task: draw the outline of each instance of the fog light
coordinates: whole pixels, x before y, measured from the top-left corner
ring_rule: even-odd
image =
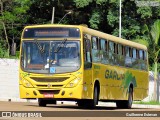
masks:
[[[37,95],[37,94],[34,90],[33,93],[36,97]]]
[[[62,91],[61,95],[63,96],[65,93],[65,91]]]

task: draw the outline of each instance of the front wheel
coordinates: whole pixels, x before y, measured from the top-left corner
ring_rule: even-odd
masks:
[[[88,102],[88,106],[89,108],[93,108],[96,107],[97,103],[98,104],[99,97],[98,93],[99,95],[98,91],[98,87],[96,85],[94,89],[93,100],[91,100]]]
[[[38,101],[38,105],[42,107],[44,107],[48,104],[56,104],[56,100],[52,99],[47,99],[39,98]]]
[[[38,99],[38,105],[41,107],[46,107],[46,101],[42,99]]]
[[[78,101],[77,102],[78,106],[81,107],[85,108],[87,105],[86,103],[88,102],[85,100],[80,100]]]
[[[81,100],[77,101],[77,103],[79,107],[88,108],[93,108],[98,104],[99,96],[98,88],[99,87],[95,86],[93,95],[93,99],[89,99]]]

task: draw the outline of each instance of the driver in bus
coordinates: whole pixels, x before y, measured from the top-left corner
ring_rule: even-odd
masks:
[[[69,55],[69,58],[77,58],[78,56],[78,52],[77,48],[72,48]]]

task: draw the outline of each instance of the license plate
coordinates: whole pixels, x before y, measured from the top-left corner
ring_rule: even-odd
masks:
[[[46,98],[53,98],[53,94],[47,93],[45,93],[44,96]]]

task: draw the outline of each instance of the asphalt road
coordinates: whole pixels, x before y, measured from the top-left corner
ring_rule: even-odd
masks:
[[[89,109],[79,108],[77,105],[68,103],[61,104],[59,103],[56,105],[48,105],[45,107],[39,107],[37,103],[25,102],[2,102],[1,100],[0,105],[0,116],[2,116],[2,112],[12,112],[11,115],[15,117],[13,118],[5,118],[0,117],[0,119],[12,119],[17,120],[17,119],[21,120],[22,118],[21,117],[26,117],[22,120],[26,120],[30,119],[32,120],[47,119],[54,120],[52,119],[65,120],[99,120],[97,119],[104,120],[111,120],[115,119],[120,120],[128,119],[137,120],[143,120],[160,119],[160,117],[157,117],[152,116],[157,114],[160,116],[160,106],[151,106],[133,105],[132,109],[117,109],[114,104],[101,104],[94,109]],[[31,114],[32,118],[26,118],[29,114],[30,116]],[[57,116],[55,117],[46,117],[47,115],[52,116]],[[35,116],[37,115],[37,118],[33,118],[33,117],[33,116]],[[143,113],[146,113],[146,115],[145,118]],[[18,114],[19,115],[22,116],[20,117],[17,117]],[[140,118],[141,114],[143,114],[142,118],[141,116]],[[120,117],[123,116],[125,117]]]

